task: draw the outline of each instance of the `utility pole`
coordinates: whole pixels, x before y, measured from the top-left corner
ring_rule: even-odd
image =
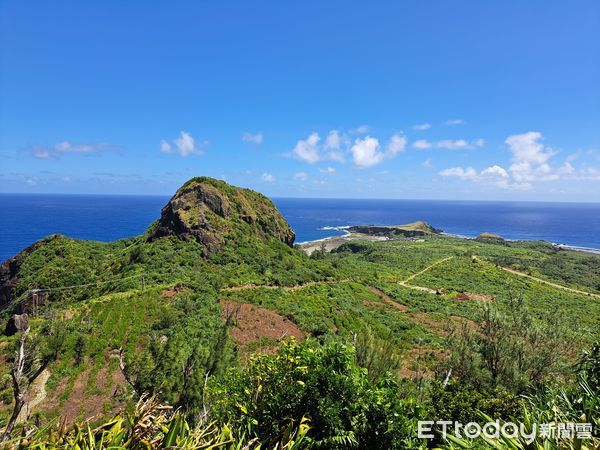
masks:
[[[32,289],[31,292],[32,298],[31,296],[32,304],[32,316],[35,317],[37,316],[38,299],[38,295],[39,289],[35,288],[37,289]]]

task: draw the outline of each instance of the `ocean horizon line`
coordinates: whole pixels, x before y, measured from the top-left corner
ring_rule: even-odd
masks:
[[[557,204],[564,205],[568,204],[579,205],[600,205],[599,201],[568,201],[528,200],[481,199],[446,199],[424,198],[395,198],[373,197],[306,197],[284,196],[266,196],[272,200],[318,200],[365,201],[411,201],[418,202],[422,201],[431,202],[458,202],[479,203],[544,204]],[[116,197],[120,198],[135,197],[158,198],[171,198],[174,194],[146,194],[110,193],[106,194],[90,193],[40,193],[18,192],[0,192],[0,196],[54,196],[77,197]]]

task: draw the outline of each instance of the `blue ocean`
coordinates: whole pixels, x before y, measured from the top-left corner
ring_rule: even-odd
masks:
[[[462,201],[317,199],[298,199],[280,198],[273,201],[295,230],[298,243],[343,234],[343,227],[358,224],[386,225],[401,224],[419,220],[426,221],[448,233],[471,237],[485,231],[499,234],[508,239],[525,240],[541,240],[578,247],[600,248],[600,204],[576,203],[498,202]],[[30,244],[50,234],[58,233],[74,238],[104,241],[111,241],[140,234],[160,215],[161,208],[169,200],[168,196],[121,196],[0,194],[0,261],[9,258]]]

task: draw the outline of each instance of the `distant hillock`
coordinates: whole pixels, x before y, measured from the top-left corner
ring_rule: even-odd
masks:
[[[479,235],[475,240],[481,242],[505,242],[504,238],[502,236],[495,234],[487,232],[484,232]]]
[[[390,238],[409,237],[416,237],[442,233],[440,232],[442,231],[433,227],[428,223],[423,221],[418,221],[403,225],[385,226],[365,225],[353,226],[349,228],[349,232],[375,236],[382,236]]]

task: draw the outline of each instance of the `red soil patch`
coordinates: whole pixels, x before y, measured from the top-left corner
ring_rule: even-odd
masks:
[[[177,294],[187,289],[183,286],[175,286],[175,287],[164,290],[160,295],[161,298],[170,300],[174,298]]]
[[[388,304],[401,311],[405,311],[409,309],[406,305],[401,304],[397,302],[392,298],[388,295],[379,289],[373,286],[369,286],[369,290],[380,297],[381,298]],[[373,302],[365,302],[365,304],[373,304]]]
[[[231,336],[236,343],[245,346],[262,338],[277,340],[287,337],[292,336],[299,340],[304,337],[304,333],[296,324],[274,312],[264,308],[245,303],[241,303],[230,301],[221,301],[222,316],[225,320],[231,314],[232,325],[230,332]]]
[[[404,356],[402,362],[402,366],[399,373],[402,378],[415,378],[419,377],[434,378],[435,374],[434,371],[436,363],[449,357],[448,352],[444,350],[418,346],[409,350]]]
[[[462,301],[471,301],[490,302],[494,300],[494,296],[485,294],[478,294],[467,292],[460,292],[453,300]]]
[[[123,406],[119,400],[120,394],[125,390],[127,383],[118,367],[110,376],[106,366],[100,369],[96,376],[96,387],[91,394],[85,395],[91,371],[87,369],[80,374],[75,381],[69,398],[61,404],[60,398],[67,386],[68,379],[63,379],[53,394],[42,402],[40,409],[45,412],[57,411],[62,421],[70,425],[80,418],[87,420],[97,420],[107,415],[115,415]]]

